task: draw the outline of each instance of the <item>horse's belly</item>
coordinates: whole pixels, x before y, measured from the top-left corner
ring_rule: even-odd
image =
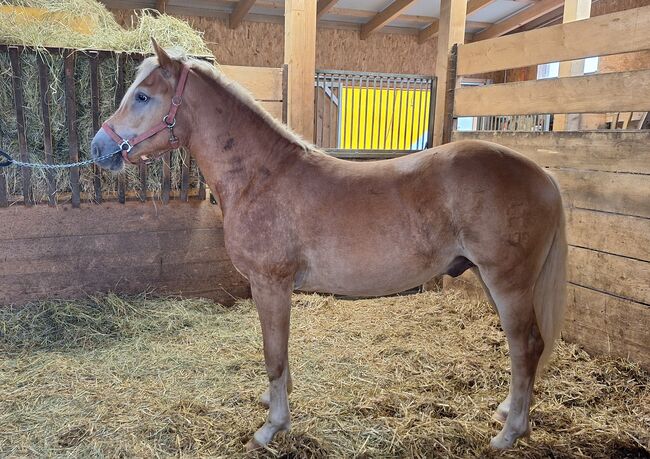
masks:
[[[442,263],[437,263],[435,259],[424,261],[411,256],[397,256],[393,255],[369,260],[355,260],[345,256],[314,259],[310,261],[307,268],[297,280],[296,289],[304,291],[329,293],[354,296],[379,296],[392,294],[404,291],[421,285],[437,275],[442,273],[443,269]]]

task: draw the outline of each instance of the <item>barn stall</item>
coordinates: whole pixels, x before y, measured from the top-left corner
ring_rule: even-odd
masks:
[[[265,380],[259,330],[252,303],[243,300],[229,310],[208,301],[161,297],[165,293],[215,298],[224,304],[247,294],[247,285],[236,275],[224,251],[218,213],[190,160],[174,152],[160,170],[135,170],[125,179],[100,176],[99,200],[92,174],[85,189],[81,180],[76,208],[73,172],[69,192],[57,190],[54,208],[33,201],[30,194],[8,192],[2,222],[8,226],[5,264],[10,305],[45,299],[2,314],[5,375],[1,381],[5,432],[0,438],[1,450],[8,455],[45,454],[152,456],[157,455],[236,456],[264,416],[256,401]],[[487,305],[450,288],[442,292],[402,298],[354,301],[315,296],[296,295],[292,342],[298,387],[290,399],[294,409],[294,432],[281,436],[266,455],[325,456],[459,457],[492,455],[485,445],[498,429],[488,417],[507,391],[507,350],[495,316]],[[601,289],[603,272],[587,271],[588,280],[573,278],[570,320],[565,336],[591,352],[631,358],[624,360],[588,356],[579,346],[562,342],[548,376],[539,384],[533,439],[520,443],[524,453],[533,456],[643,457],[648,451],[647,373],[637,362],[647,365],[647,331],[620,314],[643,314],[634,309],[619,309],[637,297],[625,282],[620,290]],[[316,140],[327,139],[326,102],[331,103],[333,71],[308,72],[301,89],[283,68],[223,67],[281,116],[284,110],[293,128]],[[425,146],[444,131],[427,127],[445,119],[445,88],[455,86],[447,71],[445,45],[458,40],[458,31],[444,29],[454,2],[446,2],[450,9],[439,13],[437,86],[429,73],[383,75],[396,92],[424,110]],[[551,148],[534,143],[548,133],[454,132],[452,137],[494,137],[507,146],[507,137],[526,139],[533,147],[515,146],[547,167],[595,172],[584,157],[571,158],[572,163],[545,163],[529,151],[573,149],[587,140],[611,159],[610,141],[625,159],[630,153],[629,140],[648,146],[645,132],[549,133]],[[348,144],[331,152],[356,159],[409,153],[399,134],[387,144],[401,148],[359,148],[359,121]],[[459,111],[458,99],[452,115],[493,118],[522,113]],[[394,108],[393,122],[412,128],[419,123],[405,121],[417,112]],[[310,38],[299,35],[294,65],[310,67],[302,58]],[[608,328],[589,324],[596,314],[574,312],[599,304],[597,312],[607,319]],[[622,112],[642,109],[634,105],[590,106],[584,110]],[[346,69],[368,101],[368,76]],[[593,246],[599,254],[639,259],[609,246]],[[606,50],[590,48],[583,56],[642,49],[641,45]],[[52,300],[109,290],[120,293],[75,300]],[[578,211],[604,213],[627,218],[624,212],[582,206]],[[581,58],[554,50],[549,61]],[[418,31],[418,41],[434,37],[433,26]],[[94,58],[94,52],[76,52],[75,63]],[[647,176],[605,167],[596,172]],[[472,75],[499,69],[479,67],[458,75]],[[642,287],[648,284],[642,274],[626,278]],[[30,53],[20,48],[5,48],[7,55]],[[358,116],[362,106],[352,102],[348,113]],[[108,92],[110,114],[119,96]],[[613,183],[614,190],[645,190]],[[560,113],[558,104],[536,113]],[[592,296],[576,301],[578,287]],[[422,84],[410,97],[404,86]],[[645,226],[627,231],[643,238]],[[572,240],[573,250],[593,247]],[[500,70],[520,65],[508,59]],[[382,311],[369,321],[368,309]],[[600,241],[611,242],[611,233],[604,233]],[[175,275],[181,270],[193,274],[192,278]],[[630,302],[643,308],[647,300]],[[602,199],[618,202],[617,194]],[[135,266],[125,276],[124,265]],[[572,226],[576,209],[569,209]],[[598,263],[584,263],[593,271]],[[141,293],[155,287],[155,295]],[[643,157],[627,161],[642,164]],[[136,239],[125,246],[125,237]]]

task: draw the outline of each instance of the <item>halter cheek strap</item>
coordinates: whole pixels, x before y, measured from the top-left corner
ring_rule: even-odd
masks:
[[[173,129],[176,123],[176,114],[182,102],[182,97],[188,76],[189,72],[189,67],[182,63],[182,70],[176,87],[175,94],[172,99],[170,108],[167,114],[163,117],[162,121],[143,133],[130,139],[127,139],[120,136],[105,121],[102,125],[102,129],[118,144],[121,151],[123,159],[130,164],[135,164],[128,157],[129,152],[138,144],[152,137],[165,129],[169,129],[169,143],[172,149],[179,147],[179,139],[173,134]]]

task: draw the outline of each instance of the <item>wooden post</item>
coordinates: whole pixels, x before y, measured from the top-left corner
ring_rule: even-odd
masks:
[[[288,80],[287,97],[288,107],[287,120],[290,127],[308,141],[314,141],[313,121],[314,117],[314,97],[316,22],[317,3],[313,0],[285,0],[285,36],[284,61],[288,66]]]
[[[565,0],[564,4],[563,23],[566,23],[589,18],[591,9],[592,0]],[[555,114],[553,122],[553,131],[575,130],[579,129],[581,114]],[[584,74],[584,58],[579,60],[560,62],[559,71],[559,77],[578,76]]]
[[[466,12],[467,5],[466,0],[441,0],[441,6],[440,17],[438,25],[438,41],[435,74],[437,78],[437,89],[435,113],[434,128],[434,144],[439,145],[443,143],[443,133],[445,117],[445,108],[447,105],[448,76],[449,54],[454,44],[464,43],[465,32]]]

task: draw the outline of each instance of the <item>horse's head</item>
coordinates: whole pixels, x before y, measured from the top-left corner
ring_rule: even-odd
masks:
[[[125,162],[133,163],[157,157],[169,149],[178,147],[186,143],[191,123],[187,107],[181,109],[182,98],[189,69],[181,60],[173,59],[152,39],[155,55],[146,59],[141,65],[135,80],[124,96],[118,109],[104,124],[94,137],[91,146],[91,154],[100,167],[116,171],[122,170]],[[98,159],[120,150],[122,154],[116,154],[108,158]]]

